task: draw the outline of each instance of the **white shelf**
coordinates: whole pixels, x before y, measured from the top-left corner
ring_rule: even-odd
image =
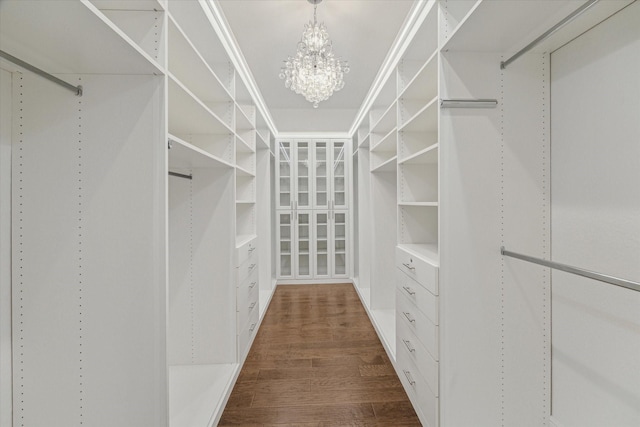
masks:
[[[397,155],[396,155],[385,161],[379,165],[371,169],[372,174],[373,173],[380,172],[392,172],[397,170]]]
[[[439,266],[439,259],[438,244],[399,244],[398,247],[427,262],[435,266]]]
[[[369,131],[364,138],[358,142],[358,148],[369,148],[370,144],[370,138],[371,134]]]
[[[236,105],[236,130],[252,130],[256,128],[250,117],[248,117],[246,113],[240,106],[241,105]]]
[[[417,73],[407,84],[403,91],[400,93],[399,98],[410,99],[417,99],[428,100],[437,96],[438,76],[438,70],[437,51],[435,51],[417,72]]]
[[[442,47],[443,51],[469,51],[514,53],[529,43],[577,9],[583,2],[573,0],[543,0],[522,2],[518,1],[491,1],[484,0],[476,2]],[[610,0],[597,3],[586,12],[566,25],[532,50],[534,52],[548,52],[554,50],[630,3],[632,0],[615,1]]]
[[[436,207],[438,206],[438,202],[398,202],[399,207],[400,206],[405,206],[424,207]]]
[[[407,132],[437,132],[438,124],[437,105],[438,98],[436,97],[425,103],[421,108],[417,108],[417,112],[407,119],[399,128],[400,131]]]
[[[371,128],[371,134],[386,134],[397,125],[396,116],[396,102],[394,102],[388,106],[381,116],[375,123]]]
[[[430,164],[438,162],[438,144],[434,144],[421,150],[398,161],[399,165],[408,164]]]
[[[226,400],[225,396],[231,392],[235,375],[240,368],[237,363],[231,364],[191,365],[169,366],[169,410],[171,427],[192,427],[209,426],[220,415],[224,408],[221,404]]]
[[[90,0],[91,3],[101,10],[118,10],[141,11],[141,10],[148,11],[163,11],[165,6],[157,0]]]
[[[242,176],[256,177],[255,176],[255,174],[237,165],[236,164],[236,169],[237,175]]]
[[[0,49],[16,56],[20,59],[53,74],[64,73],[95,74],[113,74],[160,75],[164,74],[164,69],[91,3],[86,1],[2,1],[0,20]]]
[[[231,110],[228,104],[233,101],[230,93],[215,73],[208,65],[204,59],[195,48],[182,29],[170,14],[168,22],[169,63],[168,67],[170,72],[178,78],[197,96],[206,104],[211,106],[211,103],[225,103],[224,108]]]
[[[239,152],[249,153],[253,153],[256,151],[255,150],[243,137],[236,133],[236,138],[239,142],[236,146],[236,150]]]
[[[176,79],[173,75],[169,74],[169,131],[173,134],[187,135],[192,134],[222,134],[233,133],[232,129],[203,103],[198,99],[180,82]]]
[[[236,248],[239,248],[253,239],[257,237],[257,235],[255,234],[241,234],[236,236]]]
[[[257,203],[253,200],[236,200],[235,204],[254,204]]]
[[[373,152],[381,151],[384,152],[395,152],[397,149],[397,128],[395,127],[389,131],[385,136],[381,138],[379,142],[372,146],[371,146],[370,150]]]
[[[170,168],[230,168],[235,167],[227,162],[207,152],[172,135],[169,135],[169,139],[172,143],[172,147],[169,151],[168,162]]]

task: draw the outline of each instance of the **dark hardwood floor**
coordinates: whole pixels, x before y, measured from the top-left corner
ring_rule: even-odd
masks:
[[[335,285],[295,285],[278,287],[222,416],[220,426],[400,426],[421,426],[418,419],[352,285],[339,284]]]

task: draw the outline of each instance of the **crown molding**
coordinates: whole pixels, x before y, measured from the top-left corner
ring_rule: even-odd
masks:
[[[352,137],[354,136],[365,117],[371,106],[387,81],[394,71],[402,56],[411,42],[422,23],[431,9],[436,6],[436,0],[417,0],[414,4],[410,12],[380,68],[372,85],[360,108],[348,133]]]
[[[252,73],[232,32],[224,14],[215,0],[199,0],[203,5],[205,4],[209,7],[203,7],[203,9],[212,23],[215,30],[230,58],[238,74],[246,86],[250,94],[256,103],[256,107],[264,119],[272,134],[278,137],[278,132],[269,110],[265,103],[260,91],[256,83]]]
[[[351,135],[346,132],[280,132],[276,137],[276,139],[322,139],[324,138],[329,139],[351,139]]]

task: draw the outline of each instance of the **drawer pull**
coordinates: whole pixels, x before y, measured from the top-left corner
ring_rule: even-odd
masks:
[[[411,265],[407,263],[403,263],[403,264],[407,269],[412,270],[416,270],[414,269],[416,268]]]
[[[407,319],[409,322],[413,323],[415,322],[415,318],[413,318],[409,312],[403,312],[403,314]]]
[[[403,370],[403,372],[408,381],[411,386],[415,386],[415,384],[416,384],[411,375],[410,371],[406,370]]]
[[[255,263],[253,264],[251,264],[248,269],[250,271],[257,266],[256,265]]]
[[[410,352],[415,352],[415,348],[411,346],[411,344],[409,340],[402,339],[403,342],[407,348]]]
[[[410,287],[406,286],[403,286],[403,289],[410,295],[415,295],[415,291],[413,291]]]
[[[256,248],[254,247],[250,247],[248,251],[249,253],[253,252]]]
[[[253,323],[249,329],[250,332],[253,332],[257,324],[255,323]]]
[[[257,302],[253,302],[249,307],[249,310],[251,310],[255,307],[256,303]]]
[[[251,283],[249,287],[251,289],[253,289],[257,283],[256,281],[255,281]]]

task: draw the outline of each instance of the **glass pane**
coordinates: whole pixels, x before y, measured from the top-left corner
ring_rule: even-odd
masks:
[[[336,239],[334,243],[335,248],[336,252],[344,252],[345,250],[345,240],[340,239]]]
[[[309,241],[300,241],[299,244],[299,253],[302,254],[309,254]]]
[[[338,163],[335,163],[334,166],[334,176],[343,176],[345,175],[344,168],[344,163],[342,162]]]
[[[308,161],[309,157],[309,152],[308,143],[304,142],[306,143],[298,143],[298,162],[304,162]]]
[[[304,177],[302,177],[298,179],[298,188],[299,192],[306,192],[309,190],[308,186],[309,188],[308,182],[309,182],[308,178]]]
[[[316,191],[326,191],[327,187],[327,182],[326,178],[321,177],[317,177],[316,182]]]
[[[281,230],[280,235],[281,239],[290,240],[291,238],[290,227],[288,226],[281,226]]]
[[[318,196],[316,201],[317,205],[326,205],[327,203],[327,193],[325,192],[320,192],[315,194]]]
[[[320,162],[316,164],[316,176],[319,177],[323,177],[323,178],[327,176],[327,170],[326,163],[324,162]]]
[[[326,151],[327,153],[326,147],[326,143],[324,142],[317,142],[316,145],[316,161],[326,161]]]
[[[290,276],[291,274],[291,256],[281,256],[280,263],[280,268],[282,277],[283,276]]]
[[[304,225],[308,225],[310,221],[310,217],[309,214],[299,214],[298,217],[299,224]]]
[[[290,206],[291,198],[290,193],[286,192],[280,194],[280,206],[284,207],[288,207]]]
[[[290,176],[290,165],[287,163],[280,162],[280,176],[284,177],[285,175],[286,177]]]
[[[326,254],[322,254],[317,256],[317,271],[318,275],[328,275],[328,259]]]
[[[334,179],[335,186],[335,190],[338,192],[344,192],[345,189],[344,178],[340,177],[336,177],[335,181]]]
[[[307,166],[308,165],[299,163],[298,170],[298,176],[301,177],[308,177],[309,175],[309,171]]]
[[[345,224],[346,222],[346,214],[342,213],[336,213],[335,216],[335,220],[336,224]]]
[[[308,239],[309,237],[309,227],[305,225],[301,225],[299,228],[299,238],[302,239]]]
[[[336,239],[340,238],[344,238],[346,237],[345,232],[345,226],[343,225],[336,225],[335,230],[335,237]]]
[[[285,225],[286,223],[286,225],[290,224],[291,218],[291,216],[287,214],[280,216],[280,224]]]
[[[317,239],[326,239],[327,237],[327,226],[325,225],[318,225],[317,228]]]
[[[327,252],[327,246],[328,248],[327,241],[328,240],[317,240],[317,249],[318,253]]]
[[[346,205],[345,204],[345,193],[343,192],[336,192],[335,195],[335,205],[340,206]]]
[[[346,274],[346,255],[344,254],[336,254],[335,257],[335,273],[338,274]]]
[[[291,245],[290,241],[281,241],[280,244],[280,248],[281,254],[290,254],[291,250]]]
[[[308,193],[299,193],[298,200],[299,206],[308,206],[309,204],[309,197]]]
[[[310,273],[310,269],[309,256],[307,255],[300,255],[299,258],[299,274],[304,276],[305,275],[309,275]]]
[[[280,191],[283,192],[289,192],[290,190],[290,178],[288,177],[281,177],[280,180]]]

